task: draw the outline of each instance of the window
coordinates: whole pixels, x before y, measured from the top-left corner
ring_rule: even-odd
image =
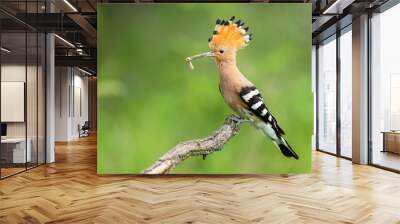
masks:
[[[340,155],[345,157],[352,158],[352,35],[351,26],[349,26],[343,30],[340,39]]]
[[[400,32],[398,32],[398,21],[400,21],[400,5],[397,5],[381,13],[373,15],[371,19],[371,48],[371,58],[372,62],[371,81],[371,116],[371,139],[372,141],[371,158],[373,164],[393,169],[400,170],[400,90],[400,65],[398,55],[400,51]]]
[[[23,23],[16,20],[11,16],[0,12],[0,16],[6,20],[15,22],[12,29],[3,24],[0,24],[0,45],[1,49],[0,66],[0,81],[1,103],[0,107],[1,117],[1,127],[2,137],[0,147],[0,178],[4,178],[37,166],[41,164],[45,163],[45,60],[46,56],[45,51],[45,35],[37,30]],[[45,2],[41,1],[36,1],[32,2],[19,2],[18,6],[21,7],[22,12],[33,13],[39,12],[41,6]]]
[[[336,74],[336,36],[333,36],[323,43],[319,45],[318,50],[318,123],[318,149],[324,151],[332,153],[336,153]]]

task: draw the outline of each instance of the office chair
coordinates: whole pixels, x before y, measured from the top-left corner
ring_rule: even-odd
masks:
[[[85,122],[80,128],[79,126],[81,125],[78,125],[79,133],[79,138],[82,137],[87,137],[89,134],[90,124],[89,126],[89,121],[85,121]]]

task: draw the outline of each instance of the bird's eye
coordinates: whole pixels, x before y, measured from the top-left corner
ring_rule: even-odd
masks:
[[[219,51],[221,54],[225,52],[223,51],[225,50],[221,49]]]

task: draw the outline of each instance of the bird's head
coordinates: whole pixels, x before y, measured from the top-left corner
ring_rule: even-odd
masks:
[[[209,38],[209,47],[211,51],[189,57],[185,59],[191,66],[191,61],[201,58],[206,57],[214,57],[217,63],[224,62],[234,61],[236,57],[236,51],[243,48],[248,45],[252,38],[252,34],[248,34],[249,27],[244,27],[244,23],[240,20],[234,21],[235,17],[230,18],[232,19],[227,20],[223,20],[217,19],[215,27],[211,38]]]

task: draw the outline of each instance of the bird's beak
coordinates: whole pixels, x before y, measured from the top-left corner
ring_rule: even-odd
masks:
[[[215,54],[211,52],[207,52],[199,54],[189,57],[188,56],[185,60],[189,65],[191,69],[194,69],[194,67],[192,63],[193,60],[199,59],[205,57],[215,57]]]

